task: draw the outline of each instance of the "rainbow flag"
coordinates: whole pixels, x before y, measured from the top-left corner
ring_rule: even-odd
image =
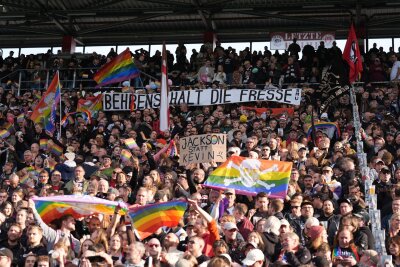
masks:
[[[167,156],[172,158],[173,157],[177,156],[178,155],[176,145],[174,141],[175,140],[171,140],[169,144],[168,148],[166,152]]]
[[[0,137],[1,139],[5,139],[10,136],[10,132],[6,131],[8,130],[2,129],[4,130],[0,130]]]
[[[33,185],[37,182],[40,171],[40,170],[35,169],[35,167],[33,166],[24,167],[25,175],[21,176],[20,179],[20,183],[28,186]]]
[[[59,80],[59,73],[58,70],[54,78],[54,79],[58,80],[58,84],[57,82],[54,98],[54,100],[51,106],[50,116],[45,125],[45,130],[50,131],[48,132],[54,133],[56,125],[56,113],[58,108],[60,108],[59,105],[61,98],[61,86]]]
[[[132,156],[131,152],[125,149],[122,149],[120,156],[120,158],[122,162],[129,161]]]
[[[7,122],[4,126],[4,129],[11,134],[15,133],[15,129],[13,125],[14,124],[8,123]]]
[[[77,112],[72,112],[68,113],[62,118],[61,123],[62,127],[66,127],[70,124],[72,125],[74,123],[74,119],[73,119],[72,115],[76,113]]]
[[[85,99],[80,99],[78,102],[77,108],[77,112],[81,112],[86,111],[90,112],[91,116],[92,117],[96,118],[97,116],[98,111],[102,110],[102,94],[98,94],[100,95],[92,97],[88,97]]]
[[[17,116],[17,121],[18,123],[23,122],[25,118],[25,114],[23,113],[21,113],[21,114]]]
[[[104,86],[110,84],[116,83],[134,78],[140,75],[140,71],[134,64],[130,50],[128,48],[116,57],[111,61],[100,68],[94,76],[94,80],[99,84],[96,87]]]
[[[133,138],[127,138],[129,139],[125,139],[124,142],[126,146],[130,149],[133,149],[138,147],[137,143],[136,142]]]
[[[272,198],[285,198],[287,192],[292,166],[291,162],[272,161],[257,159],[252,159],[236,156],[232,156],[225,162],[211,173],[204,185],[212,188],[219,189],[230,188],[235,190],[237,194],[250,195],[255,195],[261,192],[266,192]]]
[[[59,145],[55,143],[52,145],[51,152],[58,156],[61,156],[63,152],[63,148]]]
[[[321,131],[324,133],[331,139],[335,136],[338,139],[340,135],[340,130],[338,126],[335,122],[320,122],[314,124],[315,130],[316,131]],[[313,128],[314,127],[310,126],[307,131],[307,136],[311,141],[311,133],[312,135]]]
[[[187,207],[187,202],[183,200],[175,200],[175,201],[153,204],[134,208],[130,208],[128,213],[132,220],[132,224],[141,239],[142,240],[149,236],[156,231],[161,227],[176,227],[179,223],[183,216]]]
[[[36,106],[31,115],[30,119],[36,123],[42,122],[46,130],[50,129],[51,130],[55,123],[54,119],[55,113],[60,96],[60,84],[58,72],[57,71],[57,75],[55,75],[51,83],[39,102]]]
[[[40,139],[39,141],[40,149],[43,150],[47,150],[48,143],[48,139]]]
[[[75,219],[79,219],[85,217],[95,214],[113,215],[116,206],[121,206],[120,214],[124,216],[127,212],[127,208],[126,203],[106,200],[99,198],[86,195],[62,195],[64,196],[34,197],[33,199],[37,211],[45,223],[51,223],[54,219],[58,219],[62,216],[68,214],[72,215]]]

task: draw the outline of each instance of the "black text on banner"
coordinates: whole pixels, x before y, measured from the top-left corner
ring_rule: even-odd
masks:
[[[212,105],[260,101],[269,101],[295,105],[299,105],[301,100],[301,89],[297,88],[291,88],[289,89],[267,89],[263,90],[255,89],[232,89],[228,90],[218,89],[211,89],[179,91],[170,91],[169,96],[170,105],[175,105],[186,104],[189,106],[197,106]],[[130,110],[131,94],[125,93],[105,93],[103,97],[103,109],[106,111],[125,111]],[[135,108],[137,110],[142,110],[146,108],[159,108],[160,104],[160,96],[159,92],[154,94],[134,94]]]

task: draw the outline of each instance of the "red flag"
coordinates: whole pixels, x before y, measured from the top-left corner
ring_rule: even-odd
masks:
[[[167,66],[167,62],[166,47],[164,42],[163,46],[162,55],[162,65],[161,72],[162,70],[161,87],[161,94],[160,99],[161,97],[160,110],[160,131],[164,131],[169,130],[169,100],[168,96],[169,92],[168,87]]]
[[[349,79],[350,83],[352,83],[357,80],[357,79],[359,75],[362,71],[363,69],[362,65],[362,61],[359,47],[358,42],[353,24],[352,24],[349,32],[345,48],[343,54],[343,58],[348,64],[350,69],[349,72]]]

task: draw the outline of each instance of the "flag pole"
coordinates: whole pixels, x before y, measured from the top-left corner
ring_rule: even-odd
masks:
[[[57,71],[58,79],[58,85],[60,89],[60,99],[59,103],[60,107],[60,113],[59,118],[60,116],[60,122],[58,138],[59,142],[61,140],[62,130],[62,100],[61,102],[62,95],[61,84],[60,82],[59,71]]]

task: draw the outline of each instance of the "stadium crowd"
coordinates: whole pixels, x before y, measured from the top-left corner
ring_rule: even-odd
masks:
[[[305,46],[299,59],[300,47],[294,42],[284,54],[273,53],[268,50],[252,53],[248,48],[243,51],[217,46],[214,50],[206,45],[188,57],[185,46],[180,44],[174,54],[169,53],[168,66],[172,83],[180,89],[219,87],[264,88],[266,83],[299,85],[303,90],[301,105],[295,106],[293,114],[272,115],[269,110],[260,114],[253,110],[247,110],[236,104],[196,107],[184,105],[170,107],[170,131],[159,132],[158,110],[148,109],[117,113],[98,111],[90,122],[79,116],[59,134],[46,132],[43,124],[30,121],[29,115],[43,92],[43,63],[55,70],[60,69],[63,85],[61,116],[76,110],[78,99],[93,96],[93,75],[100,66],[117,54],[113,51],[104,56],[94,54],[82,59],[73,56],[68,60],[52,54],[1,58],[1,105],[0,121],[3,125],[14,124],[15,132],[0,142],[0,266],[61,266],[177,266],[379,266],[379,256],[375,247],[375,238],[369,226],[369,217],[364,195],[365,179],[374,180],[383,227],[386,231],[386,250],[393,260],[388,266],[400,266],[400,164],[399,97],[397,83],[400,74],[398,56],[392,49],[388,53],[374,47],[363,56],[364,70],[358,100],[362,117],[362,131],[355,132],[349,94],[340,95],[326,110],[319,109],[325,96],[318,87],[324,73],[341,58],[341,50],[335,46],[326,50],[322,42],[318,50]],[[163,153],[171,139],[179,146],[180,137],[206,133],[226,133],[228,138],[227,157],[238,155],[245,157],[293,162],[286,199],[272,199],[264,192],[252,197],[236,194],[233,189],[215,190],[202,186],[208,176],[219,164],[212,162],[179,166],[177,157]],[[132,230],[129,219],[118,214],[118,207],[113,216],[98,214],[80,219],[67,215],[57,218],[50,224],[44,223],[30,197],[55,195],[88,195],[110,200],[118,200],[138,206],[186,197],[190,205],[180,225],[175,228],[161,228],[144,240],[139,240]],[[157,77],[160,71],[161,52],[150,57],[144,49],[133,52],[136,66],[145,73],[141,78],[142,86],[152,83],[148,77]],[[313,122],[337,122],[338,129],[332,137],[318,130],[311,137],[306,133]],[[361,175],[356,150],[358,133],[362,138],[369,165],[368,177]],[[32,82],[22,96],[17,96],[15,69],[30,69],[23,74]],[[138,146],[132,150],[133,157],[128,161],[121,162],[120,155],[126,138],[134,138]],[[41,138],[63,147],[63,156],[39,146]],[[76,88],[69,87],[71,70],[79,68],[82,80]],[[286,104],[253,102],[251,107],[290,108]],[[345,81],[346,69],[343,63],[336,73]],[[152,87],[139,88],[150,92]],[[132,85],[130,91],[140,89]]]

